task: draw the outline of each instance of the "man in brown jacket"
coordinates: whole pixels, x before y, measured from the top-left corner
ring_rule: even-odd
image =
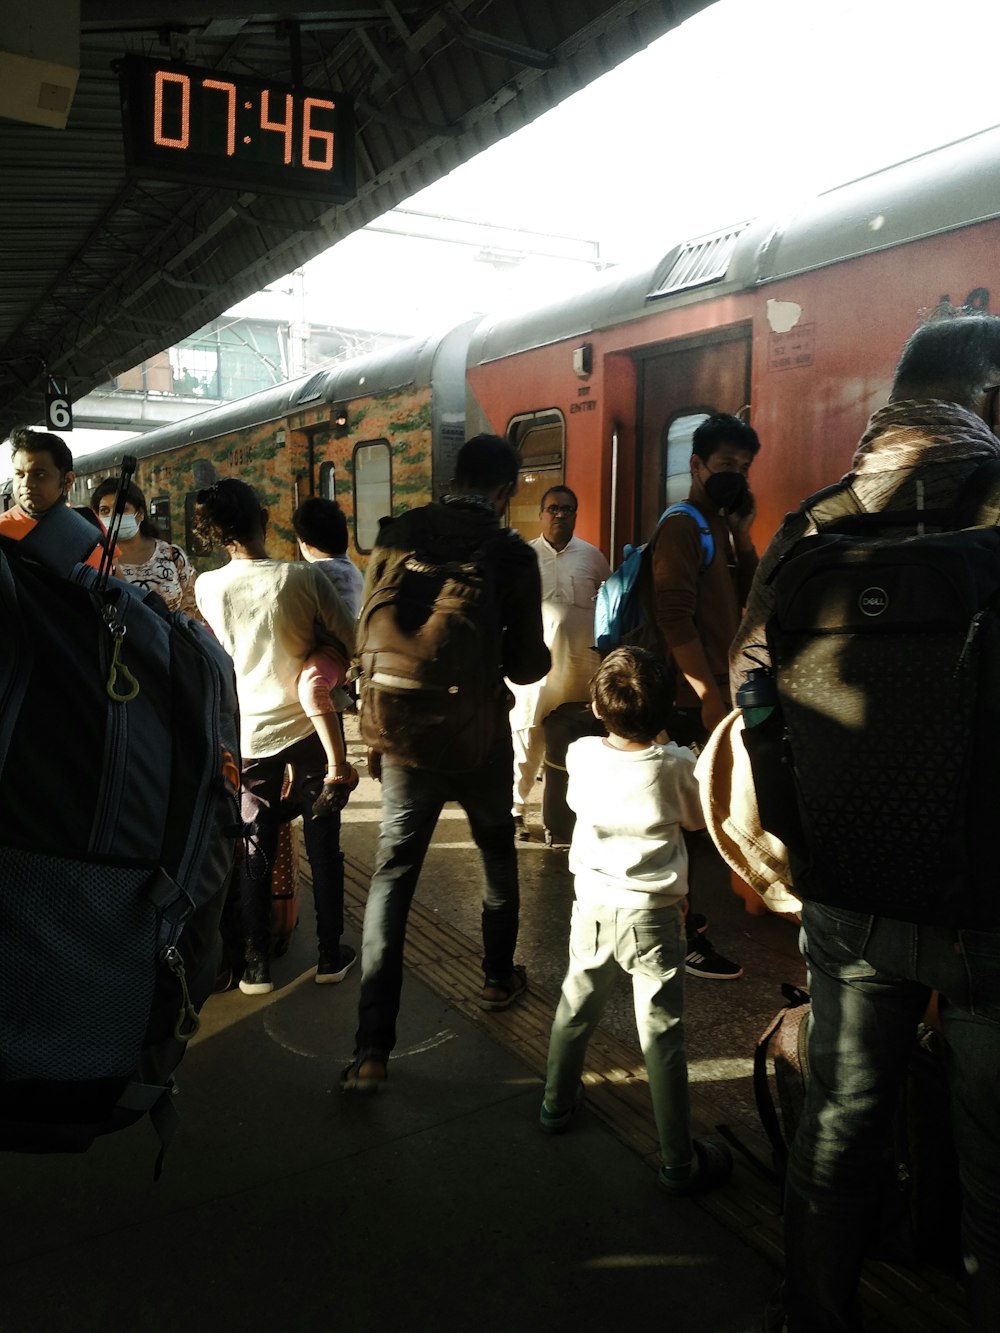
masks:
[[[693,432],[689,504],[700,513],[701,521],[688,512],[673,512],[660,523],[651,543],[652,599],[655,623],[676,673],[676,694],[667,728],[671,739],[681,745],[703,745],[711,731],[731,710],[728,668],[729,653],[758,561],[749,532],[756,511],[747,478],[760,444],[754,429],[733,415],[719,414],[709,417]],[[705,917],[691,913],[688,918],[687,973],[710,979],[736,979],[742,975],[742,967],[718,954],[705,935]]]

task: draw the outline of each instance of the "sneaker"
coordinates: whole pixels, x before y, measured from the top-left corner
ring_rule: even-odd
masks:
[[[694,1140],[692,1145],[694,1150],[694,1159],[685,1173],[678,1175],[677,1169],[661,1166],[657,1179],[658,1186],[667,1193],[677,1196],[689,1196],[702,1193],[727,1183],[731,1177],[733,1164],[731,1154],[725,1145],[706,1141]]]
[[[387,1070],[388,1054],[384,1051],[372,1048],[366,1048],[358,1051],[351,1063],[345,1068],[341,1076],[341,1091],[368,1094],[380,1091],[387,1080]]]
[[[318,963],[314,979],[317,984],[336,984],[342,981],[356,961],[356,952],[351,946],[341,945],[336,953],[320,951]]]
[[[523,815],[515,815],[513,820],[515,833],[515,839],[518,841],[528,841],[530,836]]]
[[[551,830],[546,829],[544,834],[546,846],[555,851],[568,851],[570,847],[570,842],[556,839]]]
[[[583,1090],[579,1084],[572,1104],[566,1112],[557,1112],[551,1111],[543,1100],[539,1115],[539,1125],[542,1132],[551,1135],[557,1135],[566,1132],[578,1106],[583,1098]]]
[[[702,928],[688,935],[688,951],[685,958],[685,969],[688,974],[706,979],[728,980],[737,979],[743,976],[744,969],[741,965],[725,958],[717,952]]]
[[[359,784],[359,774],[353,766],[349,766],[348,775],[339,779],[325,778],[320,794],[312,807],[313,818],[329,817],[340,812],[345,807],[350,796]]]
[[[239,983],[239,989],[245,994],[265,994],[273,991],[273,984],[270,977],[269,966],[269,958],[266,952],[248,949],[242,978]]]
[[[490,1011],[497,1011],[505,1009],[522,997],[527,990],[526,969],[521,966],[515,966],[510,976],[503,980],[495,979],[487,977],[478,1003],[480,1008]]]

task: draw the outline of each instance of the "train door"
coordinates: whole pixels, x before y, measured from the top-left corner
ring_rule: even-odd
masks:
[[[690,486],[690,449],[693,432],[706,416],[719,412],[737,413],[750,402],[751,330],[749,325],[655,349],[638,357],[637,443],[640,451],[636,466],[635,531],[643,539],[651,533],[664,507],[686,497]]]
[[[532,540],[541,533],[539,514],[541,497],[551,487],[564,483],[565,445],[565,421],[561,412],[554,408],[513,417],[508,425],[507,436],[518,450],[520,458],[518,490],[509,508],[508,521],[525,540]]]

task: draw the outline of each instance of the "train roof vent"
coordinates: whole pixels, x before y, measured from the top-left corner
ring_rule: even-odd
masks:
[[[748,224],[743,224],[685,243],[681,247],[662,280],[648,295],[648,300],[709,283],[722,278],[726,273],[738,239]]]
[[[305,381],[295,395],[294,400],[296,405],[312,401],[320,397],[323,385],[329,370],[323,370],[315,374]]]

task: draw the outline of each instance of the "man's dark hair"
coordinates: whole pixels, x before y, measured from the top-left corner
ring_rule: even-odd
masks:
[[[139,527],[140,534],[154,539],[159,538],[160,532],[151,518],[144,494],[136,484],[129,482],[125,489],[125,497],[127,502],[132,504],[135,509],[142,511],[143,517]],[[118,478],[108,477],[97,486],[90,497],[90,507],[94,514],[98,513],[100,501],[107,496],[117,494],[119,483]]]
[[[266,524],[266,514],[254,489],[246,483],[236,478],[226,477],[197,492],[194,530],[197,537],[208,547],[216,544],[227,545],[234,542],[247,545],[263,531]]]
[[[30,453],[47,452],[51,455],[54,464],[59,472],[64,475],[74,467],[72,451],[61,438],[53,434],[23,426],[18,426],[11,430],[9,438],[12,453],[22,450]]]
[[[648,650],[638,647],[621,647],[611,652],[604,660],[591,682],[591,695],[599,718],[611,733],[637,743],[651,743],[663,727],[673,699],[674,683],[672,672],[661,658]]]
[[[346,553],[348,544],[348,529],[346,517],[337,502],[322,497],[314,496],[306,499],[297,507],[292,516],[292,525],[297,537],[306,544],[331,556],[338,556]]]
[[[748,450],[753,457],[759,452],[760,444],[757,434],[752,427],[737,416],[725,413],[719,413],[710,416],[697,427],[692,438],[692,453],[705,462],[720,448],[726,445],[731,445],[742,450]]]
[[[549,488],[542,496],[540,502],[540,510],[545,508],[546,503],[551,496],[558,494],[565,494],[571,497],[575,509],[578,508],[578,498],[571,488],[565,485],[556,485]]]
[[[466,490],[481,493],[487,493],[501,486],[516,484],[518,479],[519,457],[515,448],[508,440],[500,436],[484,433],[472,437],[460,449],[456,459],[454,480],[456,485]]]
[[[894,375],[891,399],[937,399],[973,408],[984,391],[1000,383],[1000,317],[984,314],[955,314],[946,309],[939,312],[914,332],[905,345]]]

